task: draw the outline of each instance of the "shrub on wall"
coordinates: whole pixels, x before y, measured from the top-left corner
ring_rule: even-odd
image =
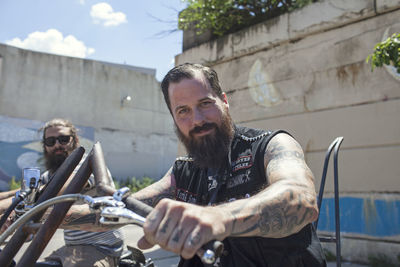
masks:
[[[287,12],[304,6],[313,2],[318,2],[314,0],[229,0],[184,0],[188,4],[187,8],[180,12],[178,24],[178,28],[182,30],[195,30],[197,34],[201,34],[206,30],[211,30],[213,34],[219,36],[236,31],[243,28],[280,15]]]
[[[366,61],[371,63],[371,68],[373,72],[375,67],[381,67],[384,65],[391,65],[395,67],[398,74],[400,74],[400,33],[395,33],[390,37],[386,39],[386,40],[375,45],[373,53],[367,57]]]

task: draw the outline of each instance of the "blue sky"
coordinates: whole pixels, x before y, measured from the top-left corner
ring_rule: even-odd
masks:
[[[169,34],[164,33],[177,28],[177,13],[187,5],[180,0],[83,0],[0,0],[0,42],[32,50],[116,63],[156,69],[156,76],[159,82],[169,69],[174,66],[174,56],[182,52],[182,30]]]

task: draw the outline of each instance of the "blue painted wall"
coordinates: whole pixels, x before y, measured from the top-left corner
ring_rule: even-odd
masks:
[[[341,197],[339,202],[340,208],[340,227],[342,233],[355,234],[360,234],[375,237],[391,237],[400,235],[400,196],[395,197],[395,196],[380,199],[375,197]],[[335,226],[334,203],[334,198],[325,198],[322,203],[320,213],[320,217],[318,225],[318,230],[324,231],[335,232]]]

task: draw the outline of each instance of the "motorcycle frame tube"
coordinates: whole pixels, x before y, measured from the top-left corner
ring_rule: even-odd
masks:
[[[17,267],[33,267],[52,237],[59,226],[62,222],[65,216],[70,208],[73,204],[73,202],[63,202],[55,205],[53,209],[43,225],[39,230],[17,265]],[[85,160],[82,164],[72,180],[65,190],[63,195],[72,194],[76,194],[81,192],[88,180],[91,174],[90,159],[91,154]]]
[[[57,170],[51,178],[49,182],[45,187],[43,191],[40,195],[36,203],[36,205],[46,200],[56,196],[70,176],[82,158],[85,151],[84,147],[79,147],[72,152]],[[14,257],[22,246],[30,234],[22,229],[24,227],[20,227],[12,237],[4,248],[0,253],[0,266],[9,266],[11,263]],[[35,215],[32,219],[33,223],[39,222],[45,211],[45,210]]]
[[[93,150],[92,165],[93,173],[96,183],[96,189],[98,195],[107,195],[111,196],[115,193],[116,189],[112,187],[108,179],[110,179],[107,170],[104,158],[104,155],[101,146],[99,142],[94,145]],[[128,195],[127,197],[124,197],[123,201],[126,205],[127,208],[144,217],[145,217],[152,211],[152,207]]]

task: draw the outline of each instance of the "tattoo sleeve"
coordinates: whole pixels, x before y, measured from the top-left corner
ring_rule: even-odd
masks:
[[[153,207],[156,206],[159,201],[164,198],[168,198],[173,199],[175,198],[176,190],[175,180],[173,175],[170,169],[166,175],[162,179],[155,183],[145,188],[140,191],[133,194],[136,199],[140,200]]]
[[[289,136],[284,134],[286,136],[277,136],[272,139],[267,147],[264,158],[266,174],[268,182],[266,186],[262,191],[250,198],[245,200],[240,200],[225,204],[232,216],[231,236],[255,236],[272,237],[277,238],[287,236],[300,231],[303,227],[317,218],[318,214],[316,203],[316,195],[313,180],[313,175],[304,161],[304,155],[300,145]]]

